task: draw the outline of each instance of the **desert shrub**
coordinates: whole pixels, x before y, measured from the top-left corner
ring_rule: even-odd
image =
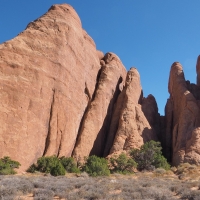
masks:
[[[33,163],[27,170],[27,172],[31,173],[35,173],[37,170],[37,165]]]
[[[0,188],[0,199],[4,199],[8,200],[12,199],[18,199],[16,198],[18,194],[27,194],[32,192],[34,188],[34,187],[30,180],[27,178],[20,176],[4,176],[0,182],[1,187]]]
[[[156,168],[154,172],[156,176],[157,174],[158,176],[163,175],[166,173],[166,170],[162,168],[157,168],[157,170]]]
[[[10,157],[5,156],[5,157],[0,159],[0,175],[5,175],[14,174],[16,173],[14,169],[16,168],[20,168],[19,167],[21,164],[18,162],[10,159]]]
[[[147,142],[143,145],[142,145],[140,149],[132,149],[130,152],[130,156],[136,161],[138,170],[147,170],[151,171],[155,169],[156,168],[162,168],[167,170],[170,169],[170,165],[168,163],[166,159],[162,154],[161,150],[162,148],[160,144],[160,142],[156,142],[152,140],[148,142]]]
[[[88,178],[89,176],[87,172],[84,172],[80,173],[79,177]]]
[[[34,196],[34,200],[46,200],[53,199],[54,195],[54,192],[50,190],[46,189],[36,189],[33,194]]]
[[[177,170],[177,169],[174,165],[172,168],[171,166],[171,171],[175,173]]]
[[[60,160],[61,163],[65,169],[68,173],[80,173],[80,170],[77,166],[76,161],[75,163],[74,158],[70,157],[61,157]]]
[[[49,173],[54,176],[63,175],[65,175],[65,169],[58,158],[55,156],[49,156],[45,157],[42,157],[37,160],[37,170],[44,173]]]
[[[137,165],[137,164],[132,158],[128,158],[126,154],[125,153],[121,153],[118,157],[111,157],[109,161],[110,161],[110,169],[112,173],[119,173],[126,174],[135,172],[133,170]]]
[[[197,200],[199,200],[200,198],[200,191],[198,190],[185,190],[181,195],[181,199]]]
[[[101,158],[94,155],[90,156],[86,158],[85,159],[85,165],[84,165],[82,170],[86,172],[91,176],[108,176],[110,173],[110,171],[108,167],[108,163],[106,159],[105,158]]]
[[[181,174],[188,172],[191,166],[189,163],[181,163],[178,167],[177,165],[177,169],[176,174],[180,175]]]

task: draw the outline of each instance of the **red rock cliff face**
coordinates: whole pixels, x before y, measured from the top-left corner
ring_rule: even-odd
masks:
[[[199,95],[200,89],[198,85],[192,84],[191,85],[189,81],[185,81],[183,70],[181,64],[176,62],[172,65],[170,73],[169,84],[169,88],[170,98],[167,102],[166,109],[166,123],[165,146],[164,144],[165,150],[172,149],[172,164],[177,165],[183,162],[188,162],[192,163],[199,164],[200,160],[199,143],[200,142],[199,137],[200,131],[199,133],[200,121],[200,101]],[[199,70],[199,60],[197,63],[197,75]]]
[[[24,168],[28,166],[40,156],[47,155],[70,156],[74,147],[80,124],[86,108],[94,93],[98,71],[100,70],[100,62],[99,57],[103,56],[98,52],[92,39],[82,28],[80,19],[72,7],[67,4],[52,6],[48,12],[40,18],[29,24],[26,30],[21,33],[14,39],[0,45],[0,97],[1,101],[0,108],[0,157],[6,155],[10,156],[14,159],[19,160]]]
[[[95,44],[91,37],[82,29],[81,22],[77,14],[72,7],[66,4],[52,6],[47,13],[27,26],[26,30],[21,33],[15,38],[0,45],[0,150],[0,157],[9,156],[13,159],[19,161],[22,165],[21,171],[27,169],[38,157],[51,155],[62,156],[74,156],[77,160],[81,160],[86,156],[94,154],[100,156],[119,151],[128,150],[133,147],[139,147],[146,141],[153,139],[157,139],[159,129],[156,123],[158,116],[156,101],[152,95],[143,99],[139,74],[136,69],[132,68],[127,74],[126,70],[118,56],[113,53],[108,53],[104,56],[102,52],[96,50]]]

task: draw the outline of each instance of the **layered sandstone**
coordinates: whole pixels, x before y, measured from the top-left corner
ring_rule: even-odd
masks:
[[[140,77],[138,72],[136,68],[131,68],[127,75],[125,87],[122,92],[119,96],[116,105],[111,123],[107,143],[105,150],[105,156],[109,153],[111,154],[116,152],[125,150],[126,151],[132,148],[139,148],[141,145],[150,140],[157,140],[157,136],[155,132],[150,125],[143,112],[140,104],[142,101],[142,88],[140,82]]]
[[[200,91],[199,87],[194,84],[190,84],[190,82],[186,81],[184,75],[182,67],[179,62],[175,62],[171,68],[169,82],[169,88],[170,98],[167,103],[166,108],[166,125],[165,146],[165,150],[172,149],[172,164],[177,165],[183,162],[188,162],[198,164],[200,161],[200,155],[198,150],[200,146],[199,145],[200,140],[199,139],[200,113],[199,104],[200,106],[199,95],[199,91]],[[197,64],[197,72],[199,71],[198,66],[198,61]]]
[[[15,38],[0,45],[0,97],[1,101],[0,106],[0,157],[5,155],[19,161],[25,169],[39,157],[43,155],[47,155],[70,156],[75,144],[81,120],[88,105],[94,93],[98,72],[101,68],[99,60],[103,57],[102,53],[97,51],[93,40],[82,28],[81,22],[77,14],[71,6],[64,4],[62,5],[55,5],[50,8],[49,11],[40,18],[29,24],[26,29]]]

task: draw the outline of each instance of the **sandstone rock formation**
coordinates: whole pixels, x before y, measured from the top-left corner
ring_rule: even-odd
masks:
[[[105,56],[101,63],[102,63],[102,68],[100,76],[94,98],[88,108],[88,112],[85,114],[82,125],[76,145],[73,155],[75,157],[79,160],[83,160],[84,156],[89,156],[90,154],[95,155],[102,156],[103,154],[106,138],[110,123],[112,114],[113,106],[120,92],[120,84],[123,84],[122,80],[125,80],[126,72],[125,68],[118,57],[111,53],[105,54]]]
[[[125,150],[129,150],[132,148],[138,148],[145,142],[153,139],[157,140],[156,132],[152,129],[141,108],[140,104],[142,100],[142,89],[140,83],[140,77],[138,72],[135,68],[131,68],[127,75],[125,88],[119,96],[115,109],[110,127],[110,131],[109,131],[107,143],[104,154],[106,155],[109,153],[111,154],[115,152]],[[112,149],[111,147],[112,144]]]
[[[94,93],[98,72],[100,69],[100,60],[102,53],[97,51],[93,40],[82,28],[80,19],[72,7],[66,4],[52,6],[46,14],[28,25],[26,30],[21,33],[15,38],[0,45],[0,97],[1,101],[0,106],[0,157],[6,155],[19,161],[25,169],[39,157],[43,155],[47,155],[70,156],[74,147],[79,128],[80,123],[86,109]]]
[[[15,38],[0,45],[0,153],[0,157],[8,156],[21,162],[23,171],[39,157],[51,155],[62,156],[74,156],[78,161],[90,155],[106,156],[113,153],[129,150],[131,148],[139,148],[143,143],[152,139],[162,141],[164,155],[175,165],[185,162],[200,164],[200,135],[200,56],[198,57],[196,69],[197,73],[197,86],[185,80],[182,66],[177,62],[173,64],[171,68],[168,88],[170,95],[165,108],[165,116],[159,116],[156,100],[152,94],[145,98],[143,96],[139,73],[134,67],[128,73],[117,55],[113,53],[104,54],[96,49],[95,43],[82,27],[81,22],[76,12],[69,4],[53,5],[46,14],[28,25],[26,29]]]
[[[179,63],[175,62],[171,68],[169,82],[169,88],[170,98],[167,103],[166,108],[166,128],[165,143],[164,147],[166,151],[172,149],[172,161],[173,165],[177,165],[181,163],[181,162],[200,163],[199,145],[200,143],[199,137],[200,131],[199,133],[200,121],[200,109],[199,111],[200,100],[199,96],[200,88],[194,84],[190,84],[190,82],[185,80],[183,71],[182,67]],[[199,71],[198,67],[199,60],[197,63],[197,72]]]

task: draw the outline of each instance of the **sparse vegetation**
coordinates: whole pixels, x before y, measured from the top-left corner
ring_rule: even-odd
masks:
[[[42,157],[37,160],[37,164],[35,165],[36,164],[31,165],[27,171],[33,173],[36,171],[39,171],[45,173],[49,173],[54,176],[65,175],[66,172],[64,167],[61,162],[60,159],[55,156],[48,156],[46,157]]]
[[[80,173],[80,170],[77,166],[76,161],[75,163],[74,158],[70,157],[62,157],[61,156],[60,161],[64,168],[65,168],[66,172],[71,173]]]
[[[169,170],[170,166],[162,155],[160,143],[155,141],[151,141],[142,145],[140,149],[132,149],[129,156],[124,153],[119,154],[121,155],[111,157],[107,160],[108,159],[98,157],[94,155],[89,157],[85,158],[85,164],[79,164],[77,168],[77,164],[72,157],[67,157],[69,158],[64,157],[58,158],[55,156],[42,157],[37,160],[37,164],[32,164],[27,171],[28,172],[34,173],[35,171],[39,171],[43,173],[49,173],[54,176],[65,175],[66,172],[71,173],[77,173],[86,172],[90,176],[107,176],[111,173],[115,173],[128,174],[133,173],[136,166],[139,171],[144,170],[152,171],[156,168],[161,168],[164,170]],[[160,170],[161,175],[161,169]]]
[[[105,158],[101,158],[94,155],[93,155],[91,156],[90,156],[85,159],[85,163],[83,167],[83,171],[87,172],[90,176],[108,176],[110,173],[110,171],[108,167],[108,163],[106,159]]]
[[[9,159],[11,158],[6,156],[0,159],[0,175],[5,175],[14,174],[17,172],[13,169],[18,168],[19,168],[20,164],[19,162]]]
[[[156,142],[152,140],[152,141],[147,142],[143,145],[142,145],[140,149],[134,149],[130,151],[130,155],[135,161],[138,165],[137,166],[138,170],[146,170],[151,171],[155,169],[156,168],[162,168],[168,170],[170,169],[170,166],[167,161],[165,157],[163,156],[161,151],[162,149],[160,142]]]
[[[127,174],[132,173],[134,172],[134,168],[138,167],[137,166],[137,163],[131,158],[130,158],[124,153],[122,153],[118,156],[112,157],[109,159],[110,165],[110,169],[112,173],[118,173]]]
[[[50,200],[56,197],[56,198],[74,200],[83,199],[117,199],[127,200],[138,199],[168,199],[172,200],[177,199],[199,199],[200,195],[199,188],[200,184],[200,180],[195,181],[191,180],[183,181],[179,180],[177,176],[170,177],[166,175],[158,178],[154,176],[154,172],[138,172],[137,174],[126,176],[119,174],[113,174],[109,177],[84,177],[68,174],[65,176],[46,176],[36,175],[32,176],[28,175],[20,176],[0,176],[0,199],[24,199],[28,196],[38,200],[41,199],[46,199]]]

